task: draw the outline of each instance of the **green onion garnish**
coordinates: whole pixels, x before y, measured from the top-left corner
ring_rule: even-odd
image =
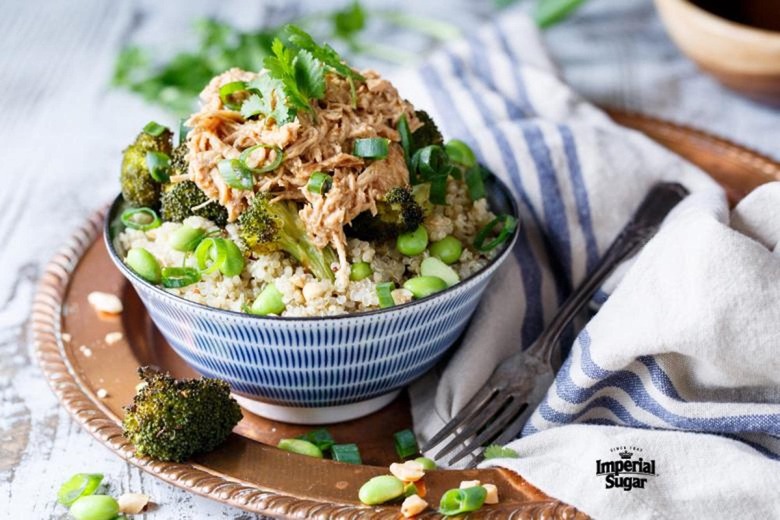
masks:
[[[362,464],[361,456],[358,448],[356,444],[334,444],[331,448],[332,458],[337,461],[352,464]]]
[[[483,176],[482,165],[476,164],[467,169],[465,173],[465,180],[471,200],[474,201],[484,198],[486,195]]]
[[[198,282],[201,278],[200,273],[197,269],[190,267],[164,267],[161,272],[162,276],[161,284],[166,288],[181,288]]]
[[[474,247],[481,252],[488,252],[492,250],[507,241],[517,228],[518,222],[516,218],[510,215],[503,214],[498,216],[479,231],[474,240]],[[496,238],[485,244],[487,238],[497,226],[501,226]]]
[[[244,168],[245,169],[252,174],[261,174],[276,170],[283,160],[283,153],[280,147],[266,144],[259,144],[242,151],[238,159]],[[274,157],[269,163],[262,167],[258,168],[253,168],[248,166],[246,161],[253,152],[259,148],[271,149],[274,153]]]
[[[298,438],[309,442],[317,446],[321,451],[326,451],[332,448],[335,442],[332,436],[328,430],[324,428],[318,428],[299,436]]]
[[[323,195],[329,191],[333,183],[331,176],[322,172],[314,172],[311,176],[307,184],[307,190],[310,192]]]
[[[209,274],[214,272],[220,268],[227,258],[227,247],[223,238],[206,238],[200,242],[195,251],[195,256],[198,267],[203,274]]]
[[[397,130],[399,133],[405,160],[408,166],[410,164],[412,143],[411,142],[411,133],[405,113],[400,118],[397,125]]]
[[[223,159],[217,164],[218,170],[225,183],[232,188],[243,190],[251,190],[254,185],[254,180],[252,174],[243,164],[239,159]]]
[[[154,121],[150,121],[150,122],[146,124],[143,128],[143,132],[154,137],[158,137],[159,136],[168,129],[164,126]]]
[[[238,94],[247,92],[247,86],[246,82],[240,81],[235,81],[223,85],[219,90],[219,97],[225,107],[231,110],[240,110],[243,101]]]
[[[438,205],[446,205],[447,181],[447,176],[438,176],[431,179],[430,184],[430,195],[429,199],[431,203]]]
[[[170,157],[165,153],[154,151],[147,151],[145,159],[146,159],[146,165],[153,179],[162,183],[169,181],[169,173],[171,162]]]
[[[364,138],[360,139],[356,139],[353,148],[353,155],[364,158],[381,159],[387,157],[389,150],[389,140],[385,138]]]
[[[412,159],[412,167],[419,175],[421,181],[428,181],[435,177],[448,174],[448,158],[442,147],[437,145],[429,145],[418,150],[414,155]]]
[[[187,118],[181,118],[179,125],[179,139],[178,144],[180,145],[185,142],[189,132],[190,128],[186,124]]]
[[[128,228],[145,231],[159,227],[162,222],[160,218],[155,211],[149,208],[144,207],[140,208],[131,208],[124,211],[120,217],[121,222]]]
[[[452,489],[444,493],[441,499],[439,509],[439,513],[446,516],[452,516],[475,511],[481,508],[484,503],[487,493],[486,489],[480,485],[463,489]]]
[[[74,475],[64,483],[63,483],[58,492],[58,502],[66,507],[68,507],[79,498],[83,496],[91,495],[96,491],[103,479],[103,474],[93,474],[79,473]]]
[[[445,150],[449,160],[467,167],[473,167],[476,163],[476,158],[474,153],[470,147],[463,141],[456,139],[452,139],[445,144]]]
[[[384,282],[376,285],[376,290],[379,301],[380,308],[387,308],[396,305],[392,297],[391,293],[395,288],[395,284],[392,282]]]
[[[401,460],[408,458],[419,453],[419,448],[414,433],[408,429],[407,429],[394,433],[394,441],[396,452]]]

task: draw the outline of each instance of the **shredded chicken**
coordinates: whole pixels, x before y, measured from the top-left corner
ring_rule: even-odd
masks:
[[[327,74],[325,97],[314,105],[315,117],[300,113],[294,121],[279,127],[271,120],[244,120],[238,112],[223,108],[218,92],[222,85],[236,81],[250,81],[259,75],[237,69],[231,69],[211,81],[201,94],[202,108],[188,120],[189,176],[209,197],[226,207],[230,221],[236,220],[256,192],[271,192],[277,200],[286,199],[303,203],[300,215],[312,240],[318,247],[333,246],[339,255],[341,272],[347,272],[345,225],[363,211],[376,212],[376,202],[391,188],[409,184],[409,174],[399,142],[401,138],[395,128],[400,117],[405,113],[412,132],[421,126],[410,103],[400,97],[393,85],[373,71],[363,71],[366,81],[358,86],[356,107],[352,105],[350,85],[343,77]],[[242,151],[257,144],[275,145],[283,150],[284,160],[276,170],[263,176],[255,176],[254,190],[239,190],[226,185],[216,167],[221,159],[238,157]],[[368,161],[351,154],[354,139],[383,136],[391,141],[387,159]],[[310,175],[318,170],[333,174],[333,187],[323,196],[309,192],[306,188]],[[247,162],[251,165],[265,164],[273,158],[273,150],[262,148],[255,151]]]

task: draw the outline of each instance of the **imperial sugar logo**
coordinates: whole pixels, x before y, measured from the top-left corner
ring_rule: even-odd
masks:
[[[600,459],[596,461],[596,476],[605,478],[606,489],[622,489],[627,492],[636,489],[644,489],[649,477],[656,477],[656,461],[652,459],[648,460],[643,457],[641,448],[621,446],[610,449],[612,460],[604,461]]]

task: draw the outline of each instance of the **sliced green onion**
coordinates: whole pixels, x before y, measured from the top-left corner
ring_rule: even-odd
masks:
[[[254,179],[251,172],[246,168],[240,160],[236,159],[224,159],[219,162],[217,166],[220,174],[225,183],[232,188],[243,190],[251,190],[254,185]]]
[[[311,176],[307,184],[307,190],[310,192],[322,195],[326,194],[332,186],[333,182],[331,176],[322,172],[314,172]]]
[[[97,489],[104,478],[103,474],[95,474],[79,473],[74,475],[64,483],[63,483],[58,492],[58,502],[66,507],[68,507],[80,497],[93,494]]]
[[[463,165],[470,168],[476,164],[476,158],[474,153],[470,147],[463,141],[456,139],[452,139],[445,144],[445,150],[450,161]]]
[[[411,159],[411,149],[412,145],[411,140],[411,133],[405,113],[399,119],[397,126],[397,130],[399,133],[405,160],[408,167]]]
[[[351,464],[362,464],[362,459],[357,445],[352,443],[350,444],[336,444],[332,445],[331,450],[333,460]]]
[[[468,168],[465,173],[465,180],[471,200],[474,201],[484,198],[486,194],[484,183],[483,174],[481,165],[477,164]]]
[[[405,429],[394,434],[394,443],[396,452],[401,460],[408,458],[419,453],[419,448],[414,433],[409,429]]]
[[[243,270],[245,264],[245,260],[243,252],[240,249],[232,240],[226,239],[222,239],[224,241],[226,252],[226,256],[225,260],[219,268],[223,275],[230,277],[239,275]]]
[[[262,316],[270,314],[280,315],[286,309],[281,293],[272,282],[266,286],[257,297],[251,306],[247,311],[251,314]]]
[[[155,211],[149,208],[144,207],[140,208],[131,208],[126,210],[121,214],[120,219],[121,221],[126,227],[137,230],[145,231],[159,227],[162,222],[160,218]]]
[[[429,145],[418,150],[414,155],[412,161],[413,168],[419,175],[420,181],[428,181],[435,177],[439,177],[446,173],[445,170],[448,165],[448,158],[443,148],[438,145]]]
[[[441,499],[439,509],[439,513],[446,516],[452,516],[479,510],[484,503],[487,493],[486,489],[480,485],[463,489],[452,489],[444,493]]]
[[[481,252],[488,252],[494,249],[508,240],[517,228],[518,222],[516,218],[510,215],[503,214],[498,216],[479,231],[474,240],[474,247]],[[497,226],[501,226],[497,236],[492,240],[486,244],[485,241]]]
[[[162,276],[162,285],[166,288],[178,288],[185,287],[198,282],[201,278],[200,273],[197,269],[190,267],[164,267],[161,272]]]
[[[154,137],[158,137],[159,136],[168,129],[168,128],[154,121],[149,121],[143,128],[143,132]]]
[[[200,242],[195,251],[195,256],[198,267],[202,274],[209,274],[217,271],[227,258],[227,247],[223,238],[206,238]]]
[[[430,194],[429,199],[431,203],[438,205],[446,205],[447,183],[447,176],[432,177],[430,183]]]
[[[376,285],[376,290],[379,301],[380,308],[386,308],[391,307],[395,305],[391,292],[395,289],[395,284],[392,282],[384,282]]]
[[[360,139],[356,139],[353,148],[353,155],[364,158],[381,159],[387,157],[389,150],[389,140],[385,138],[364,138]]]
[[[179,145],[183,144],[186,140],[190,129],[186,124],[187,118],[181,118],[179,125],[179,139],[178,143]]]
[[[219,90],[219,97],[225,107],[231,110],[240,110],[243,100],[241,100],[237,94],[248,91],[246,82],[240,81],[235,81],[223,85]]]
[[[318,447],[321,451],[326,451],[332,448],[335,443],[334,439],[330,433],[326,428],[318,428],[300,436],[298,438],[312,443]]]
[[[279,166],[283,160],[284,155],[280,147],[266,144],[257,144],[241,152],[239,160],[244,168],[252,174],[263,174],[274,170],[279,167]],[[269,163],[262,167],[258,168],[253,168],[248,166],[246,161],[253,152],[259,148],[271,149],[274,153],[274,158]]]
[[[145,157],[146,161],[146,165],[153,179],[162,183],[169,181],[169,174],[171,163],[170,157],[165,153],[154,151],[148,151]]]
[[[298,439],[281,439],[279,442],[277,447],[285,451],[318,458],[323,458],[322,451],[314,444],[304,440]]]

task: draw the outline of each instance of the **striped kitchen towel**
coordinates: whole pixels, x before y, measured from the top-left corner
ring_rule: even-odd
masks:
[[[495,278],[459,347],[447,362],[411,387],[415,427],[420,438],[426,440],[464,406],[497,365],[515,351],[529,346],[573,287],[589,272],[653,183],[671,179],[686,185],[693,194],[668,217],[663,229],[630,266],[617,273],[598,297],[603,306],[577,337],[569,337],[570,352],[551,389],[524,429],[523,438],[511,444],[523,457],[493,462],[516,470],[538,487],[598,518],[732,518],[737,516],[780,517],[780,380],[780,357],[773,351],[780,346],[780,257],[774,254],[780,235],[780,185],[770,185],[756,192],[730,215],[722,191],[703,173],[637,133],[616,126],[602,112],[581,99],[564,84],[547,57],[534,25],[521,14],[510,14],[432,56],[420,70],[393,78],[417,106],[430,111],[447,136],[466,140],[483,162],[512,188],[520,208],[522,227],[512,258]]]

